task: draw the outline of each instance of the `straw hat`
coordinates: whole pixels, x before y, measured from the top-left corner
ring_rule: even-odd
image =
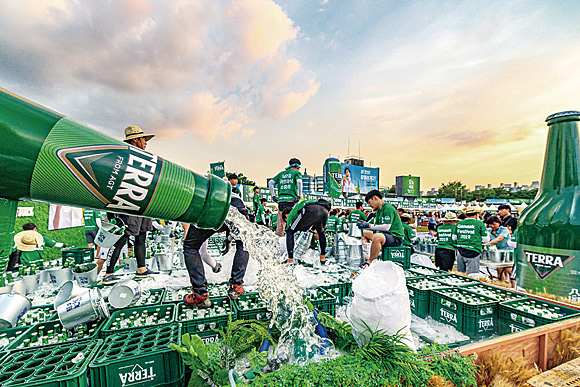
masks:
[[[456,213],[449,211],[448,213],[447,211],[445,215],[442,219],[443,222],[447,222],[460,220],[457,217]]]
[[[404,214],[400,215],[400,217],[403,221],[403,219],[408,219],[406,220],[412,219],[412,215],[408,213],[402,213]]]
[[[481,213],[482,210],[478,207],[474,206],[471,206],[466,209],[465,210],[465,214],[469,216],[472,215],[476,214]]]
[[[26,230],[21,232],[20,232],[14,236],[14,241],[16,244],[18,250],[23,251],[34,251],[39,249],[43,246],[44,242],[43,238],[41,234],[35,231],[31,230]]]
[[[125,128],[125,133],[126,139],[125,137],[124,142],[130,142],[130,140],[143,137],[145,138],[145,141],[149,141],[150,139],[154,137],[154,135],[150,134],[145,134],[140,127],[139,127],[135,125],[132,125]]]

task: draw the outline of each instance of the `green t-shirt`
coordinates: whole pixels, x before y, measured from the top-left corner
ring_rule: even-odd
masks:
[[[414,231],[412,227],[406,223],[402,222],[404,237],[402,243],[402,245],[410,247],[412,247],[412,243],[411,241],[414,237]]]
[[[455,232],[456,226],[454,225],[444,223],[437,227],[437,248],[455,249],[455,241],[453,241],[453,235]]]
[[[481,254],[483,248],[482,237],[488,236],[485,225],[482,221],[472,218],[467,218],[458,222],[456,226],[455,235],[457,235],[456,246],[467,249],[476,251]]]
[[[98,210],[88,209],[84,209],[83,214],[84,222],[85,226],[85,230],[89,231],[96,230],[98,229],[97,220],[98,219],[104,220],[104,217],[102,212]]]
[[[403,239],[404,235],[402,222],[397,212],[395,207],[389,203],[385,202],[384,203],[381,208],[377,210],[376,215],[373,219],[373,223],[377,225],[388,224],[392,224],[388,232],[388,233],[396,237]]]
[[[273,179],[277,186],[278,192],[278,201],[287,202],[292,201],[296,201],[299,199],[298,194],[298,180],[302,180],[302,174],[298,171],[290,168],[283,171],[276,175]]]
[[[261,206],[260,199],[261,199],[259,194],[255,193],[252,200],[253,204],[253,209],[257,214],[260,204]]]
[[[315,203],[319,200],[315,200],[311,199],[312,200],[303,200],[299,202],[295,205],[294,206],[290,212],[287,217],[286,226],[286,228],[289,228],[298,216],[299,213],[306,205]]]
[[[326,231],[331,232],[337,233],[339,222],[339,218],[336,216],[329,216],[327,220],[327,224]]]
[[[278,214],[276,213],[270,215],[271,223],[270,223],[272,228],[275,229],[276,229],[277,224]]]
[[[262,222],[262,220],[265,224],[265,207],[260,203],[257,205],[259,206],[256,213],[256,222]]]
[[[367,219],[367,217],[365,213],[359,210],[354,210],[350,212],[348,218],[349,223],[355,223],[361,220],[364,221],[368,220]]]
[[[338,232],[342,233],[346,232],[346,225],[348,222],[346,216],[342,216],[344,217],[340,217],[339,220],[337,227]]]
[[[24,266],[30,266],[34,264],[38,265],[42,265],[43,259],[43,249],[45,246],[52,247],[56,246],[56,242],[49,238],[43,235],[43,245],[39,249],[32,251],[21,251],[20,259],[20,263]]]

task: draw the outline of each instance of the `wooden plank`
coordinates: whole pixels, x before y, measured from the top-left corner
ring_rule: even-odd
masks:
[[[538,367],[543,370],[547,370],[548,356],[548,334],[543,334],[538,337],[539,338],[538,345],[539,345],[538,352]]]

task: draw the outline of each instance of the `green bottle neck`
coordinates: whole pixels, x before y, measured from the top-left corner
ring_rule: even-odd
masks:
[[[539,191],[539,195],[547,193],[560,193],[565,190],[576,187],[580,187],[580,155],[578,122],[580,119],[580,114],[575,114],[571,112],[566,112],[569,114],[561,113],[548,117],[547,121],[549,126],[548,136],[545,156],[542,177]]]

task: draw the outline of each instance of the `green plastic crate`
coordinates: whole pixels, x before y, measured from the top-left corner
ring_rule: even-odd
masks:
[[[182,324],[184,333],[196,333],[208,330],[221,328],[226,326],[231,315],[232,320],[237,320],[237,313],[235,308],[231,306],[230,300],[226,297],[216,297],[212,299],[212,307],[207,309],[203,309],[192,307],[182,304],[177,304],[176,320]]]
[[[156,305],[160,305],[164,297],[165,289],[153,289],[149,291],[149,295],[146,297],[143,293],[135,304],[131,305],[131,307],[152,306]],[[108,304],[110,310],[119,310],[124,308],[117,309]],[[108,302],[108,296],[107,298],[107,304]]]
[[[406,281],[422,278],[426,278],[426,276],[422,274],[414,272],[410,270],[406,269],[407,270],[404,270]]]
[[[440,289],[448,287],[439,282],[429,278],[416,278],[407,280],[407,289],[409,293],[409,300],[412,313],[421,318],[425,318],[429,315],[430,305],[430,294],[432,290]]]
[[[391,261],[401,263],[404,269],[409,269],[411,266],[410,261],[411,251],[411,247],[401,246],[395,246],[393,247],[383,247],[379,259],[385,261]]]
[[[57,346],[41,347],[19,351],[13,351],[3,358],[0,364],[0,386],[6,387],[88,387],[87,369],[90,362],[94,357],[102,343],[102,340],[86,340],[75,343],[63,344]]]
[[[166,290],[163,297],[162,303],[165,304],[169,304],[182,303],[185,295],[191,293],[192,291],[190,286],[178,289],[166,289]]]
[[[482,283],[481,281],[466,276],[454,274],[449,274],[442,276],[438,276],[434,279],[448,286],[454,286],[461,287],[474,285]]]
[[[13,350],[22,350],[30,348],[42,348],[67,344],[97,338],[102,327],[106,320],[97,321],[79,325],[72,330],[66,331],[58,319],[36,324],[28,329],[9,345],[6,349]],[[58,335],[62,335],[61,339]]]
[[[85,263],[90,263],[94,261],[94,248],[84,247],[73,247],[69,248],[61,249],[62,263],[63,266],[68,266],[67,263],[70,264],[74,263],[78,265]]]
[[[268,310],[265,302],[260,298],[258,293],[245,293],[237,300],[233,300],[232,303],[235,308],[237,312],[237,318],[241,320],[251,320],[253,319],[261,321],[268,320],[272,317],[272,313]],[[254,306],[245,305],[245,303],[254,303]]]
[[[444,276],[451,275],[446,271],[442,271],[437,269],[419,265],[411,265],[410,269],[409,267],[409,272],[410,272],[421,275],[427,277],[440,276]]]
[[[179,386],[183,381],[185,372],[184,365],[178,352],[174,351],[170,347],[170,343],[181,344],[181,329],[179,324],[173,324],[132,330],[125,332],[110,335],[100,348],[96,356],[89,366],[88,375],[91,386],[124,387],[133,386],[145,387],[168,386]]]
[[[337,315],[336,314],[336,298],[329,292],[322,288],[318,287],[319,288],[310,289],[307,293],[307,301],[312,305],[314,309],[327,313],[333,316]]]
[[[518,329],[526,329],[533,328],[575,317],[580,317],[580,311],[575,309],[562,306],[550,302],[542,301],[531,298],[525,298],[509,301],[501,302],[499,306],[500,334],[505,334],[512,333]],[[528,310],[524,310],[527,306]]]
[[[45,305],[43,306],[38,306],[30,308],[19,320],[16,327],[25,327],[29,328],[35,324],[44,322],[52,320],[56,318],[56,311],[52,305]],[[32,319],[32,321],[29,320]]]
[[[434,290],[430,292],[430,315],[437,321],[454,326],[459,331],[471,338],[489,337],[497,332],[497,311],[498,302],[490,298],[470,292],[465,289],[460,287]],[[462,299],[462,297],[468,297],[477,300],[477,304],[471,304],[467,301]]]
[[[190,334],[194,334],[199,336],[205,344],[211,344],[217,342],[220,338],[219,333],[213,330],[205,330],[201,332],[193,332]]]
[[[475,284],[465,286],[466,290],[495,299],[495,300],[500,302],[509,301],[522,298],[528,297],[524,294],[504,288],[499,287],[490,285],[488,285],[480,282]]]
[[[164,305],[157,305],[141,307],[136,307],[117,310],[111,314],[111,316],[101,330],[102,335],[107,336],[120,332],[129,331],[135,329],[139,329],[151,326],[167,325],[173,323],[175,320],[175,306],[171,304]],[[135,321],[134,318],[138,318],[145,319],[140,325],[135,323],[124,325],[116,326],[117,321],[130,320]],[[152,318],[155,314],[157,317],[157,323]],[[129,316],[135,316],[132,318]]]
[[[30,328],[28,327],[17,327],[13,328],[5,329],[0,330],[0,359],[2,356],[2,352],[6,349],[16,340]],[[8,339],[7,343],[4,339]]]

